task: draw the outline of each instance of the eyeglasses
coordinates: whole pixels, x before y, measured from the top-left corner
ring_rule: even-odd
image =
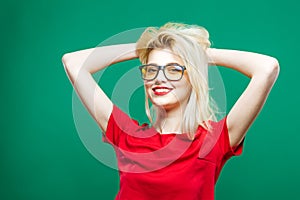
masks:
[[[152,81],[153,80],[157,77],[160,70],[162,70],[167,80],[172,81],[176,81],[181,79],[184,73],[185,67],[180,65],[176,63],[171,63],[164,66],[159,66],[155,64],[148,64],[140,66],[139,68],[141,72],[141,75],[144,80]]]

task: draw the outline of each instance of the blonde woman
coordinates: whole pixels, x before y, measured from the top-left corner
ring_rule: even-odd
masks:
[[[189,25],[177,23],[168,23],[159,28],[150,27],[144,31],[137,43],[106,46],[69,53],[63,56],[63,61],[67,74],[79,97],[99,126],[103,131],[103,140],[113,146],[116,152],[120,176],[120,189],[115,199],[131,199],[146,200],[150,199],[207,200],[214,199],[214,187],[223,166],[230,157],[240,155],[242,151],[245,134],[262,108],[279,73],[279,65],[276,59],[269,56],[256,53],[235,50],[217,49],[210,48],[209,34],[205,28],[195,25]],[[112,102],[93,79],[92,74],[112,64],[137,58],[141,59],[141,64],[139,68],[144,84],[146,113],[151,123],[141,125],[132,119]],[[238,71],[251,79],[248,86],[226,116],[218,121],[216,117],[217,107],[209,94],[208,77],[208,66],[213,64],[233,69]],[[149,102],[153,104],[153,113],[150,113]],[[92,52],[93,59],[87,59]]]

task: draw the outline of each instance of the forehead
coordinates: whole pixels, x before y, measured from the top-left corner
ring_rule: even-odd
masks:
[[[171,51],[172,50],[166,49],[153,49],[149,54],[148,58],[148,62],[146,63],[150,64],[151,63],[159,65],[165,65],[169,63],[177,63],[181,65],[183,65],[183,63],[182,59]]]

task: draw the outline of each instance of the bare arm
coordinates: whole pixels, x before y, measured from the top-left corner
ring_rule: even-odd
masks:
[[[83,50],[65,54],[62,59],[64,66],[66,72],[75,90],[83,103],[89,112],[103,131],[106,132],[107,123],[110,115],[112,111],[113,105],[111,101],[99,86],[92,76],[92,74],[112,64],[123,61],[132,59],[137,58],[135,50],[135,43],[130,44],[124,44],[100,47]]]
[[[206,50],[211,60],[210,62],[215,64],[215,65],[227,67],[238,71],[250,78],[251,78],[250,82],[247,87],[229,112],[227,118],[227,124],[229,133],[230,143],[233,148],[241,142],[249,128],[261,110],[279,74],[279,65],[277,59],[272,57],[256,53],[235,50],[215,49],[211,49]]]

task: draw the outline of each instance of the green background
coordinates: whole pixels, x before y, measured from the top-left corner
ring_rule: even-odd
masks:
[[[169,21],[174,21],[202,25],[208,29],[215,48],[239,49],[267,54],[275,57],[279,60],[281,68],[279,77],[262,111],[248,132],[243,155],[232,159],[225,165],[216,187],[216,199],[245,199],[297,199],[299,193],[300,165],[298,144],[300,139],[298,127],[299,121],[299,78],[300,70],[297,61],[299,57],[299,2],[290,0],[282,1],[277,0],[227,1],[216,0],[204,1],[163,1],[159,0],[145,1],[95,1],[38,0],[1,2],[0,12],[1,18],[1,99],[2,105],[0,150],[1,154],[0,183],[0,199],[24,199],[28,200],[43,199],[113,199],[118,189],[118,172],[104,165],[92,156],[83,145],[77,133],[72,112],[72,87],[64,71],[61,59],[63,53],[96,46],[107,38],[120,32],[135,28],[150,26],[159,26]],[[220,68],[227,91],[227,108],[231,107],[248,83],[248,79],[240,74],[231,70]]]

